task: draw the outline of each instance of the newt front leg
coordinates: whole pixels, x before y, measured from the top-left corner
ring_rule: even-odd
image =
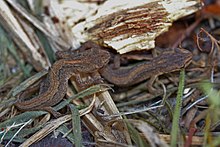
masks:
[[[68,81],[72,75],[73,76],[83,73],[87,74],[97,72],[97,71],[108,63],[110,56],[108,52],[101,50],[88,49],[70,58],[61,59],[55,62],[52,66],[48,73],[46,83],[41,87],[46,87],[46,89],[41,89],[42,93],[41,93],[37,96],[31,99],[25,100],[24,98],[20,98],[18,102],[15,103],[15,106],[19,109],[23,111],[44,110],[48,111],[48,112],[54,114],[52,115],[57,116],[58,113],[57,113],[50,107],[55,105],[61,101],[65,95],[67,90],[68,82]]]

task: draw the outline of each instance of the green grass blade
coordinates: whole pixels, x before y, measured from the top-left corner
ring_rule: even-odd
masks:
[[[185,74],[185,70],[183,68],[180,73],[179,84],[177,96],[176,101],[176,105],[174,111],[172,123],[171,138],[171,147],[176,147],[177,143],[177,139],[179,130],[179,125],[180,113],[182,105],[182,99],[184,87]]]
[[[72,116],[72,123],[74,136],[75,144],[76,147],[82,147],[82,139],[81,124],[80,117],[78,109],[72,104],[69,105],[69,106],[71,110]]]
[[[130,135],[132,139],[138,147],[143,147],[148,146],[148,145],[140,135],[138,131],[131,125],[131,122],[130,124],[127,120],[126,122],[128,129]]]

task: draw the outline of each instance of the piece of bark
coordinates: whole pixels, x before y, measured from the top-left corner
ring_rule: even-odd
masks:
[[[154,48],[155,44],[155,38],[162,33],[167,31],[172,24],[172,22],[180,18],[191,14],[199,10],[202,5],[199,0],[169,0],[165,1],[159,0],[138,0],[134,1],[126,0],[118,0],[117,2],[114,0],[110,0],[105,3],[99,8],[97,13],[94,17],[86,19],[86,23],[84,23],[84,30],[86,30],[85,34],[83,33],[85,40],[92,40],[97,42],[100,44],[111,47],[121,54],[135,50],[149,49]],[[73,31],[77,31],[77,30],[73,28]]]

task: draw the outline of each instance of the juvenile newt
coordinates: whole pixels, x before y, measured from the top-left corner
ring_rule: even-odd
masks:
[[[162,74],[171,72],[179,70],[182,68],[187,66],[190,62],[192,58],[192,54],[190,51],[183,49],[174,49],[176,50],[162,52],[162,54],[156,57],[149,61],[145,61],[130,68],[123,68],[115,69],[110,65],[103,67],[100,71],[101,76],[108,81],[113,84],[122,87],[131,86],[141,82],[149,78],[158,76]]]
[[[73,54],[70,58],[62,59],[59,60],[54,63],[48,72],[47,78],[46,81],[47,82],[44,87],[44,89],[40,89],[41,93],[37,96],[31,99],[25,100],[24,97],[19,99],[15,104],[15,106],[19,109],[23,111],[32,110],[43,110],[47,111],[51,113],[56,117],[59,113],[54,111],[51,106],[55,105],[61,101],[65,95],[67,91],[68,81],[71,76],[75,76],[76,77],[76,81],[80,86],[84,86],[85,83],[82,82],[79,75],[81,73],[94,73],[108,63],[110,56],[108,52],[107,51],[94,49],[91,48],[91,49],[83,51],[79,53]],[[61,51],[56,54],[63,54],[63,52]],[[93,82],[95,81],[89,81],[91,82],[89,83]]]

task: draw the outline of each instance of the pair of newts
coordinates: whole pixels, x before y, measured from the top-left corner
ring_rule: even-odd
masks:
[[[94,43],[90,41],[83,44],[78,50],[74,51],[60,51],[56,52],[57,60],[52,66],[49,70],[46,80],[44,80],[43,86],[41,86],[39,95],[29,100],[25,100],[24,97],[20,97],[18,101],[14,104],[17,108],[24,111],[33,110],[44,110],[49,112],[56,117],[60,115],[51,108],[61,101],[65,95],[67,91],[68,81],[71,76],[75,76],[76,81],[79,86],[90,85],[102,81],[100,77],[101,76],[97,77],[97,72],[99,72],[104,79],[115,85],[123,87],[133,85],[143,81],[150,78],[167,73],[179,70],[187,66],[190,62],[192,58],[192,54],[188,50],[182,49],[177,49],[163,52],[158,56],[154,58],[150,61],[145,61],[130,68],[122,69],[121,68],[115,69],[108,63],[110,59],[110,54],[108,51],[101,49],[101,47]],[[89,81],[83,82],[80,77],[80,73],[89,73],[93,76]]]

